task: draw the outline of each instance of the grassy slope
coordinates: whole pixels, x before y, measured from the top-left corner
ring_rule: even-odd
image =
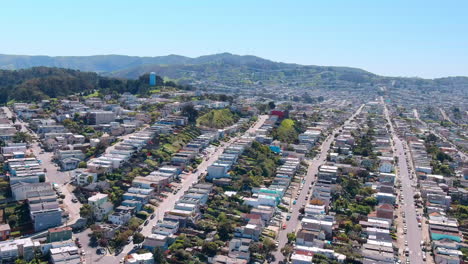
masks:
[[[203,115],[197,119],[197,125],[202,126],[204,126],[212,128],[223,128],[232,125],[236,122],[236,116],[228,109],[221,109],[217,110],[212,110],[209,112]]]

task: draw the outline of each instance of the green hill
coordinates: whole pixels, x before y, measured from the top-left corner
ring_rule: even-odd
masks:
[[[230,126],[237,122],[239,118],[228,109],[220,109],[218,110],[212,110],[205,114],[199,117],[196,122],[198,126],[203,126],[213,128],[222,128]]]
[[[92,72],[83,72],[76,70],[58,68],[38,67],[18,70],[0,70],[0,105],[12,100],[30,102],[45,99],[63,97],[74,94],[80,94],[84,95],[92,93],[96,91],[102,91],[106,94],[129,92],[135,94],[143,94],[148,93],[151,89],[148,83],[148,75],[144,75],[136,80],[132,80],[104,77]],[[163,79],[157,76],[157,83],[163,84]]]

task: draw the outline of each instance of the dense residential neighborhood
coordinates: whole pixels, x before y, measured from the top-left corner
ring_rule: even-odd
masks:
[[[343,1],[241,1],[133,0],[29,1],[1,1],[0,82],[0,264],[468,264],[468,0],[381,1],[375,0]]]
[[[150,93],[79,93],[57,99],[10,103],[0,109],[0,129],[2,166],[0,192],[0,258],[2,263],[205,263],[228,264],[267,263],[463,263],[467,256],[464,235],[467,221],[468,177],[464,130],[457,127],[461,123],[447,122],[450,114],[438,116],[440,124],[419,113],[428,110],[399,92],[389,93],[383,85],[378,92],[355,95],[340,91],[317,90],[317,97],[304,99],[296,96],[297,90],[285,90],[283,94],[245,92],[236,95],[228,91],[187,89],[171,83],[154,84],[152,74],[146,75]]]

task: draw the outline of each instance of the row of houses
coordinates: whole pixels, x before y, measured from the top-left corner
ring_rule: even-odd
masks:
[[[184,167],[179,163],[172,161],[172,165],[163,165],[156,170],[145,176],[138,176],[133,179],[131,185],[123,195],[123,200],[120,206],[114,209],[112,204],[108,200],[108,195],[99,193],[89,198],[88,202],[93,208],[95,218],[100,221],[107,217],[108,222],[118,226],[124,225],[129,221],[133,214],[141,210],[144,205],[148,204],[150,200],[160,193],[175,180],[176,180]],[[183,148],[178,153],[182,152],[186,154],[189,150],[193,155],[187,162],[191,162],[191,160],[211,143],[215,138],[211,135],[207,134],[203,134],[192,140]],[[81,178],[89,177],[86,172]],[[178,154],[176,153],[173,158]]]
[[[317,180],[314,185],[309,186],[310,198],[310,203],[306,204],[304,208],[304,213],[301,220],[299,229],[296,235],[296,242],[294,247],[294,251],[291,256],[291,263],[298,264],[311,263],[314,255],[319,254],[323,255],[330,259],[333,259],[339,262],[343,262],[347,256],[337,253],[331,249],[326,249],[325,245],[332,240],[334,228],[336,228],[335,223],[335,218],[333,214],[329,214],[328,209],[331,203],[332,196],[332,192],[338,176],[338,167],[330,165],[321,165],[317,174]]]
[[[83,260],[79,249],[72,240],[72,229],[69,227],[63,227],[59,228],[52,228],[47,230],[46,239],[38,239],[24,238],[0,242],[0,259],[5,263],[12,263],[18,259],[22,259],[26,261],[30,261],[34,259],[37,252],[41,253],[43,257],[47,257],[49,259],[49,263],[58,264],[77,264],[82,263]]]
[[[407,139],[418,181],[420,188],[420,198],[423,202],[427,215],[429,235],[432,242],[431,246],[434,257],[435,263],[461,263],[462,255],[461,249],[463,242],[463,235],[460,229],[459,223],[456,219],[449,216],[448,212],[452,205],[453,199],[463,203],[468,201],[468,193],[464,189],[453,187],[453,177],[432,174],[433,170],[431,166],[430,159],[423,141],[415,137],[408,136]],[[422,222],[421,217],[417,221]]]
[[[186,191],[182,197],[177,201],[172,209],[164,213],[163,220],[158,222],[152,229],[152,234],[145,237],[142,247],[151,251],[157,248],[167,249],[175,240],[177,234],[180,228],[193,227],[195,223],[200,217],[200,207],[205,206],[213,187],[213,184],[203,183],[196,183]]]
[[[226,184],[227,185],[231,183],[229,172],[234,164],[236,163],[239,156],[243,153],[245,149],[251,145],[253,139],[249,137],[242,137],[235,143],[224,149],[224,151],[212,165],[208,166],[206,179],[220,185]]]
[[[134,133],[130,135],[122,141],[115,144],[107,149],[105,154],[104,154],[99,157],[91,159],[87,162],[87,168],[90,172],[99,174],[108,173],[115,169],[120,168],[123,164],[129,160],[134,153],[139,151],[147,144],[151,141],[155,134],[155,132],[148,128]]]
[[[189,188],[175,204],[173,208],[165,213],[163,220],[158,222],[152,229],[152,234],[146,237],[142,246],[147,249],[152,251],[158,247],[165,249],[169,247],[173,243],[180,228],[190,228],[195,226],[196,221],[200,219],[200,208],[205,206],[209,198],[213,188],[213,184],[211,183],[196,183]],[[250,145],[253,139],[244,137],[237,140],[238,141],[226,148],[224,154],[235,155],[237,160],[238,155],[240,155],[247,146]],[[212,178],[214,184],[218,179],[226,179],[227,175],[227,171],[219,178]],[[218,171],[211,169],[213,177],[213,171]],[[243,231],[238,230],[242,235]],[[186,147],[190,145],[189,142]]]
[[[21,158],[16,158],[10,159],[4,162],[4,169],[8,172],[7,176],[9,177],[10,181],[10,185],[20,182],[29,183],[37,183],[45,179],[45,173],[40,164],[40,160],[34,157],[30,157],[28,158],[25,157]]]
[[[201,152],[210,145],[210,143],[218,139],[218,136],[214,133],[205,133],[200,135],[196,138],[192,140],[176,153],[172,155],[171,160],[172,165],[180,167],[183,171],[194,159],[198,158]]]

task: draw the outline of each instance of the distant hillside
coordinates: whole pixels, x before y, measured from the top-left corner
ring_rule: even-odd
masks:
[[[107,55],[85,56],[61,56],[57,57],[41,56],[11,55],[4,55],[0,54],[0,69],[14,70],[35,67],[39,66],[75,69],[84,71],[103,72],[110,72],[127,68],[140,66],[146,64],[183,64],[191,59],[183,56],[173,55],[157,57],[136,57],[120,55]]]
[[[97,72],[103,76],[134,79],[153,71],[159,75],[177,81],[182,84],[193,84],[201,88],[207,87],[246,88],[291,87],[306,88],[311,87],[328,88],[332,89],[361,87],[365,86],[371,87],[377,84],[391,85],[397,88],[416,87],[423,90],[432,89],[440,89],[448,91],[452,89],[468,89],[468,77],[450,77],[437,79],[405,78],[380,76],[357,68],[324,66],[312,66],[275,62],[254,56],[243,56],[224,53],[192,58],[176,55],[172,55],[156,57],[137,57],[117,55],[105,55],[73,57],[24,56],[14,55],[0,55],[0,69],[20,69],[38,66],[59,67]]]
[[[200,57],[192,60],[193,64],[173,65],[143,65],[113,72],[107,75],[115,77],[135,78],[144,73],[153,71],[162,76],[177,80],[182,83],[196,83],[198,87],[209,86],[222,86],[236,88],[241,88],[286,85],[294,87],[295,86],[329,85],[347,83],[357,83],[370,82],[381,77],[360,69],[344,67],[304,66],[300,65],[274,62],[256,57],[252,56],[241,56],[224,53],[215,55]]]

